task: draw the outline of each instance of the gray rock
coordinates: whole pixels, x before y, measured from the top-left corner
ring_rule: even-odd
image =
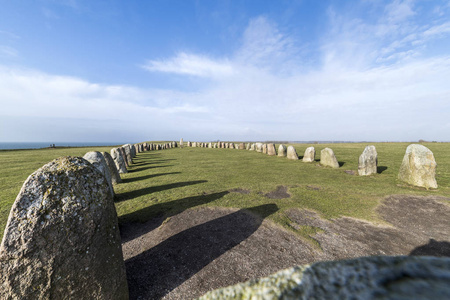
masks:
[[[197,147],[197,142],[193,142],[192,145],[192,147]]]
[[[309,147],[305,150],[304,155],[302,161],[305,162],[314,162],[315,160],[315,148],[313,147]]]
[[[192,147],[192,143],[189,141],[188,140],[187,145],[188,147]]]
[[[256,143],[255,146],[255,151],[261,153],[263,152],[263,144],[261,143]]]
[[[210,292],[199,298],[200,300],[215,299],[282,299],[286,300],[295,299],[426,299],[450,299],[450,258],[402,256],[396,257],[380,257],[366,257],[341,261],[321,262],[280,271],[268,277],[254,280]]]
[[[208,145],[208,148],[213,148],[213,145],[211,141]]]
[[[180,148],[181,147],[185,146],[183,144],[183,138],[181,138],[180,141],[179,146],[180,144]]]
[[[292,145],[291,145],[287,147],[287,158],[293,160],[298,160],[299,158],[295,149]]]
[[[229,148],[231,149],[235,149],[235,144],[233,143],[229,143]]]
[[[124,150],[128,166],[132,166],[130,165],[134,162],[132,162],[131,145],[130,144],[126,144],[122,146],[123,150]]]
[[[377,173],[377,164],[378,166],[377,152],[375,146],[371,145],[372,146],[366,146],[363,152],[360,156],[359,159],[358,170],[358,174],[361,176],[365,176],[375,174]]]
[[[121,174],[129,172],[127,170],[125,161],[121,151],[120,152],[120,148],[115,148],[111,149],[111,156],[120,175]]]
[[[104,176],[110,188],[111,196],[114,197],[114,192],[112,184],[111,174],[108,167],[105,159],[101,153],[97,151],[90,151],[92,152],[88,152],[82,157],[88,161],[96,167]]]
[[[134,144],[129,146],[131,147],[130,148],[131,158],[134,158],[136,155],[136,151],[137,153],[136,149],[136,145]]]
[[[101,152],[101,153],[105,159],[107,165],[110,173],[111,174],[111,178],[112,184],[117,184],[122,182],[122,180],[120,176],[117,168],[112,157],[109,153],[105,152]]]
[[[267,144],[263,144],[262,149],[262,153],[267,154]]]
[[[326,149],[321,150],[321,154],[320,163],[321,165],[330,167],[335,168],[339,168],[339,164],[332,149],[328,148],[324,148]]]
[[[270,156],[276,156],[277,154],[275,146],[276,145],[272,143],[268,143],[270,144],[267,144],[267,154]]]
[[[286,157],[287,155],[287,149],[285,145],[280,144],[280,146],[278,148],[278,156],[282,157]]]
[[[249,151],[256,151],[256,144],[254,143],[252,143],[250,147]]]
[[[407,147],[406,152],[401,165],[398,176],[399,180],[403,181],[411,185],[428,188],[437,188],[438,186],[435,178],[436,168],[437,165],[433,153],[428,148],[422,145],[416,144],[412,144]]]
[[[123,147],[119,147],[117,148],[121,154],[126,166],[127,169],[129,165],[128,166],[128,161],[126,156],[125,149]]]
[[[0,299],[128,299],[128,289],[116,211],[105,177],[91,164],[79,157],[62,157],[48,163],[28,177],[13,204],[0,248],[0,269],[1,276]]]
[[[250,150],[251,145],[252,144],[248,143],[246,145],[246,150]]]

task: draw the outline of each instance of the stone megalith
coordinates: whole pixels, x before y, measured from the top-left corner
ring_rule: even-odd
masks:
[[[122,146],[123,150],[124,150],[128,166],[131,166],[132,162],[133,164],[132,159],[131,150],[131,146],[130,144],[126,144]]]
[[[245,143],[240,143],[238,149],[243,150],[245,149]]]
[[[213,146],[212,142],[209,142],[208,147],[209,148],[213,148]]]
[[[339,164],[332,149],[328,148],[324,148],[326,149],[321,150],[321,154],[320,163],[321,165],[330,167],[335,168],[339,168]]]
[[[91,163],[92,164],[104,175],[107,182],[110,188],[111,196],[114,197],[114,190],[112,185],[112,181],[111,174],[107,165],[106,161],[104,157],[100,152],[96,151],[90,151],[92,152],[88,152],[82,157]]]
[[[267,144],[267,154],[270,156],[276,156],[277,154],[275,144],[271,143]]]
[[[134,144],[132,145],[130,145],[130,150],[131,158],[134,158],[136,155],[136,145]]]
[[[314,162],[315,160],[315,148],[313,147],[309,147],[305,150],[304,155],[302,161],[305,162]]]
[[[193,142],[192,145],[192,147],[197,147],[197,142]]]
[[[278,148],[278,156],[282,157],[286,157],[287,155],[287,149],[285,145],[281,144],[280,145]]]
[[[256,151],[256,144],[254,143],[252,143],[250,147],[249,151]]]
[[[360,156],[359,159],[358,170],[358,174],[361,176],[365,176],[375,174],[377,173],[377,164],[378,166],[377,152],[375,146],[371,145],[370,146],[366,146],[363,152]]]
[[[127,157],[125,151],[123,147],[117,147],[119,148],[115,148],[121,153],[123,159],[126,166],[127,169],[129,165],[128,166],[128,162]]]
[[[287,147],[287,155],[286,155],[288,159],[294,160],[298,160],[299,158],[297,153],[294,147],[294,146],[291,145]]]
[[[198,299],[201,300],[224,299],[282,299],[286,300],[309,299],[450,299],[450,289],[448,283],[450,276],[450,258],[403,256],[392,257],[386,256],[374,256],[338,261],[318,262],[311,265],[298,266],[278,272],[267,277],[253,280],[209,292]]]
[[[267,144],[264,143],[262,147],[262,152],[263,154],[267,154]]]
[[[263,152],[263,144],[261,143],[256,143],[255,146],[255,151],[261,153]]]
[[[112,149],[111,150],[111,156],[113,159],[119,174],[127,173],[128,172],[127,170],[125,161],[123,156],[119,149],[121,148],[114,148]]]
[[[181,147],[185,146],[183,144],[183,138],[181,138],[180,141],[179,146],[180,144],[180,148]]]
[[[0,250],[0,272],[2,276],[0,287],[1,299],[128,299],[128,290],[116,210],[105,178],[93,165],[79,157],[61,157],[47,164],[29,176],[18,195],[11,209]]]
[[[248,143],[246,145],[246,150],[250,150],[251,145],[252,144]]]
[[[235,149],[235,144],[233,143],[229,143],[229,148],[231,149]]]
[[[415,186],[429,188],[437,188],[438,186],[435,177],[436,167],[437,165],[433,153],[426,147],[422,145],[416,144],[412,144],[408,146],[400,168],[398,178],[402,181]]]
[[[192,143],[189,141],[188,140],[187,145],[188,147],[192,147]]]
[[[107,165],[111,175],[112,184],[117,184],[122,182],[122,180],[120,176],[117,168],[112,157],[109,153],[105,152],[101,152],[101,153],[105,159]]]

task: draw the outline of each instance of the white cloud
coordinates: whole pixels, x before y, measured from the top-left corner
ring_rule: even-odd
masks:
[[[160,72],[181,74],[204,77],[213,77],[211,78],[229,76],[233,74],[233,69],[229,62],[225,59],[220,61],[215,61],[207,57],[199,55],[189,54],[182,52],[176,56],[168,60],[150,60],[142,67],[149,71],[156,71]]]
[[[13,48],[8,46],[0,45],[0,57],[4,56],[5,57],[18,57],[18,52],[17,50]]]

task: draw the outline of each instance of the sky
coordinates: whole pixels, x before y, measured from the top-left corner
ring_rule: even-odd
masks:
[[[153,140],[218,141],[416,141],[420,139],[432,141],[450,141],[450,0],[355,0],[349,1],[317,0],[219,0],[92,1],[88,0],[0,0],[0,142],[136,142]]]

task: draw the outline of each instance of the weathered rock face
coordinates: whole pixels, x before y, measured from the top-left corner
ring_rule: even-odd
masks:
[[[246,145],[246,150],[250,150],[251,145],[252,144],[248,143]]]
[[[412,144],[407,147],[405,155],[402,162],[398,176],[399,180],[403,181],[411,185],[428,188],[437,188],[438,186],[435,177],[436,167],[437,165],[433,153],[426,147],[422,145],[416,144]]]
[[[197,142],[193,142],[192,145],[192,147],[197,147]]]
[[[120,176],[117,168],[112,157],[109,153],[105,152],[101,152],[101,153],[105,159],[105,161],[108,167],[111,177],[112,184],[117,184],[122,182],[122,180]]]
[[[275,149],[275,144],[271,143],[267,144],[267,154],[271,156],[273,156],[277,155],[276,148]]]
[[[91,163],[92,164],[102,173],[106,180],[109,186],[112,198],[113,196],[114,198],[114,192],[112,184],[111,174],[108,167],[104,157],[103,156],[100,152],[94,151],[90,151],[92,152],[88,152],[82,157]]]
[[[294,147],[291,145],[287,147],[287,158],[293,160],[298,160],[299,158]]]
[[[0,272],[2,276],[0,287],[0,299],[128,299],[128,290],[116,212],[106,179],[95,167],[82,158],[76,157],[63,157],[50,162],[29,176],[13,204],[0,248]]]
[[[130,144],[126,144],[122,146],[123,149],[125,153],[125,155],[127,162],[128,166],[131,166],[132,162],[131,147],[131,145]]]
[[[335,168],[339,168],[339,164],[332,149],[328,148],[324,148],[326,149],[321,150],[321,154],[320,163],[321,165],[330,167]]]
[[[189,141],[188,140],[187,145],[188,147],[192,147],[192,143]]]
[[[180,144],[180,148],[181,147],[185,146],[183,144],[183,138],[181,138],[180,141],[179,146]]]
[[[282,157],[286,157],[287,155],[287,149],[285,145],[280,144],[280,146],[278,148],[278,156]]]
[[[256,149],[256,147],[255,143],[252,143],[250,147],[249,151],[255,151]]]
[[[448,283],[450,276],[450,258],[404,256],[394,257],[381,257],[365,257],[351,260],[323,262],[293,268],[278,272],[268,277],[250,281],[210,292],[199,298],[203,300],[212,299],[350,299],[450,299],[450,289]]]
[[[229,148],[231,149],[235,149],[235,144],[233,143],[229,143]]]
[[[136,146],[135,144],[131,145],[130,144],[130,148],[131,158],[134,158],[135,157],[137,153]]]
[[[305,150],[304,155],[304,156],[302,160],[304,162],[314,162],[315,160],[315,148],[313,147],[309,147]]]
[[[378,166],[377,152],[375,146],[371,145],[372,146],[366,146],[363,152],[359,158],[358,170],[358,174],[361,176],[365,176],[375,174],[377,173],[377,164]]]
[[[213,145],[211,141],[208,145],[208,148],[213,148]]]
[[[119,147],[117,148],[121,154],[127,168],[129,167],[127,157],[125,151],[123,147]]]
[[[244,143],[240,143],[239,145],[239,149],[242,150],[246,149],[245,148],[245,144]]]
[[[263,144],[262,149],[262,153],[267,154],[267,144]]]
[[[256,142],[255,147],[256,152],[258,152],[262,153],[263,151],[263,144],[261,143],[257,143]]]
[[[128,172],[127,170],[125,161],[121,151],[119,149],[121,148],[115,148],[111,149],[111,156],[117,169],[120,174],[126,173]]]

